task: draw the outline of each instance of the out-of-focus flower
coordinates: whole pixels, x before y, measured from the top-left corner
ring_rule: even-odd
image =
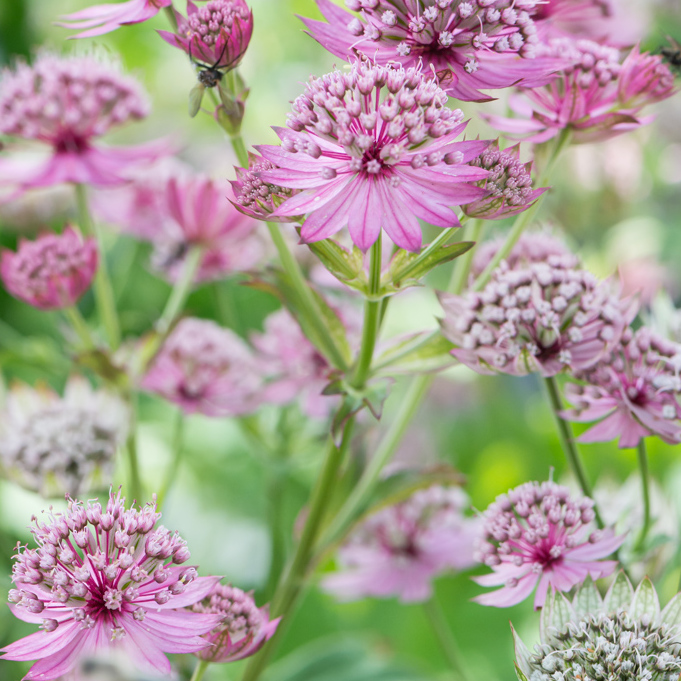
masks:
[[[0,134],[40,142],[51,147],[50,156],[17,153],[0,161],[0,184],[17,187],[21,190],[69,182],[98,186],[111,186],[126,182],[124,172],[133,164],[154,159],[168,152],[167,142],[154,142],[133,147],[105,147],[94,142],[111,128],[146,117],[149,107],[140,85],[133,79],[122,75],[115,64],[103,62],[91,56],[65,57],[42,52],[33,64],[19,63],[14,70],[4,69],[0,83]]]
[[[224,193],[211,179],[199,176],[186,178],[172,177],[167,181],[166,194],[167,215],[171,219],[162,221],[162,232],[151,239],[155,249],[152,255],[152,265],[173,281],[177,280],[183,271],[187,255],[192,247],[200,247],[203,252],[194,281],[199,282],[220,278],[229,273],[247,270],[255,265],[263,255],[263,246],[254,233],[259,223],[242,214],[233,207],[225,197]]]
[[[317,0],[318,6],[328,23],[307,19],[302,19],[310,33],[323,47],[339,57],[348,60],[359,51],[380,64],[401,63],[407,68],[423,63],[425,69],[438,71],[442,85],[451,96],[464,101],[487,101],[491,98],[479,90],[506,88],[521,82],[529,88],[546,83],[557,66],[554,59],[536,58],[537,30],[530,14],[541,4],[536,0],[489,0],[474,2],[463,0],[440,0],[427,6],[423,0],[350,0],[346,3],[352,11],[361,11],[363,21],[336,6],[329,0]]]
[[[235,199],[232,204],[242,213],[259,220],[278,222],[299,222],[299,217],[278,217],[272,215],[279,205],[299,192],[299,190],[289,189],[271,184],[261,180],[258,173],[277,169],[276,165],[255,154],[249,154],[249,164],[248,169],[236,168],[237,179],[230,182]]]
[[[590,576],[594,579],[613,574],[618,562],[601,560],[618,549],[624,540],[624,536],[616,536],[612,529],[598,530],[594,527],[593,500],[586,497],[571,498],[568,488],[549,482],[529,482],[497,497],[484,513],[484,539],[477,548],[477,559],[494,570],[492,574],[472,578],[479,584],[486,586],[502,586],[502,588],[475,598],[476,603],[498,607],[508,607],[524,601],[536,588],[534,608],[542,608],[550,586],[559,591],[567,591]]]
[[[95,239],[91,238],[83,239],[80,233],[68,226],[61,235],[53,234],[43,234],[34,241],[20,240],[17,253],[4,249],[0,262],[0,276],[8,291],[15,297],[33,306],[43,310],[60,309],[74,305],[90,286],[96,272],[98,263],[98,253]]]
[[[85,503],[69,499],[68,510],[62,513],[50,512],[44,524],[36,520],[32,532],[39,548],[17,547],[12,579],[15,587],[8,593],[13,615],[24,621],[40,625],[42,630],[1,649],[6,660],[37,660],[25,678],[50,681],[74,670],[83,657],[119,650],[142,671],[169,673],[172,667],[164,653],[191,653],[206,647],[207,643],[201,636],[215,627],[220,618],[214,615],[195,613],[185,609],[206,597],[220,577],[198,577],[195,567],[182,567],[191,558],[185,540],[157,523],[161,516],[153,502],[138,510],[125,508],[125,499],[111,491],[105,509],[96,500]]]
[[[221,619],[217,627],[203,637],[213,645],[194,653],[202,660],[219,663],[237,661],[250,656],[257,652],[267,640],[271,639],[281,619],[269,620],[269,606],[258,608],[252,595],[230,585],[216,584],[212,592],[202,601],[195,604],[190,608],[193,612],[219,615]]]
[[[200,413],[212,417],[238,415],[253,411],[258,403],[256,396],[261,384],[261,373],[248,346],[235,334],[211,321],[191,318],[181,320],[166,340],[148,372],[142,380],[142,387],[176,404],[187,413]]]
[[[463,512],[468,505],[468,498],[460,488],[436,486],[416,492],[406,501],[376,512],[357,527],[339,551],[340,571],[325,578],[322,584],[324,588],[342,600],[356,600],[367,596],[384,597],[397,596],[403,602],[427,601],[432,592],[432,580],[447,569],[464,570],[474,565],[474,545],[482,530],[478,519],[464,517]]]
[[[673,287],[673,281],[670,273],[655,256],[645,256],[627,260],[619,264],[618,271],[623,296],[637,296],[642,305],[649,306],[660,291],[667,287]]]
[[[519,144],[500,152],[497,140],[492,144],[476,159],[472,160],[471,165],[480,167],[489,171],[489,176],[477,184],[488,192],[488,195],[462,207],[463,212],[470,217],[485,219],[502,219],[516,215],[526,210],[547,188],[533,189],[531,173],[532,163],[521,163],[519,159]]]
[[[278,218],[309,214],[302,226],[301,237],[304,242],[314,242],[331,236],[347,225],[354,243],[365,252],[377,239],[382,227],[397,246],[412,251],[421,249],[422,236],[417,217],[440,227],[459,226],[452,207],[470,202],[484,195],[484,191],[470,183],[487,177],[488,171],[468,165],[489,143],[485,141],[455,141],[464,129],[463,112],[446,108],[447,96],[434,79],[423,74],[420,68],[385,67],[355,60],[347,72],[335,71],[309,81],[305,92],[295,100],[288,124],[290,130],[275,128],[283,145],[258,147],[264,158],[279,168],[260,172],[258,177],[266,183],[303,191],[282,203],[272,214]]]
[[[194,3],[188,0],[186,18],[176,11],[177,31],[173,33],[166,31],[158,32],[167,43],[180,49],[189,55],[192,60],[199,60],[208,65],[209,69],[199,71],[199,80],[205,87],[214,87],[219,79],[215,80],[215,70],[221,78],[223,73],[237,67],[246,51],[253,31],[253,15],[244,0],[210,0],[199,9]]]
[[[565,395],[574,408],[563,413],[565,419],[582,422],[601,421],[579,437],[582,442],[609,441],[619,437],[619,448],[637,447],[642,437],[656,435],[668,443],[677,444],[681,441],[681,407],[678,400],[681,393],[681,345],[663,339],[646,327],[642,327],[635,332],[627,329],[618,345],[595,366],[576,374],[586,385],[568,384]]]
[[[172,0],[127,0],[126,2],[98,5],[64,16],[64,20],[56,25],[75,30],[86,29],[72,37],[77,38],[93,37],[113,31],[123,26],[143,22],[153,17],[162,9],[172,5]]]
[[[528,141],[542,142],[554,137],[563,130],[570,129],[574,143],[603,140],[634,129],[649,122],[651,118],[638,118],[639,113],[645,105],[665,99],[674,93],[674,77],[661,56],[640,52],[638,46],[634,47],[622,63],[619,49],[585,39],[555,38],[538,46],[538,53],[563,59],[571,64],[546,86],[533,89],[522,89],[522,95],[511,99],[510,106],[521,117],[512,119],[488,114],[484,116],[495,128],[509,133],[523,135]]]
[[[442,322],[443,335],[458,346],[451,353],[460,361],[479,373],[490,374],[497,371],[514,375],[523,375],[536,371],[543,376],[553,376],[564,370],[577,371],[593,366],[615,345],[630,321],[634,310],[631,302],[619,299],[609,282],[599,282],[594,275],[582,269],[575,255],[550,255],[545,262],[520,259],[522,243],[521,248],[511,254],[515,266],[511,267],[504,260],[494,272],[488,284],[479,292],[470,291],[459,296],[441,294],[445,316]]]
[[[67,383],[63,398],[45,386],[34,389],[19,383],[9,391],[4,408],[0,415],[0,465],[8,476],[23,486],[47,497],[68,494],[74,496],[109,486],[113,473],[114,458],[118,447],[125,441],[129,424],[129,413],[124,403],[116,396],[104,390],[94,391],[86,380],[80,377],[72,377]]]
[[[515,634],[516,663],[518,678],[545,681],[607,678],[621,680],[629,679],[650,680],[676,679],[681,671],[681,652],[678,642],[681,625],[680,611],[681,596],[676,595],[662,612],[658,596],[652,583],[646,577],[640,584],[635,593],[627,577],[621,571],[603,599],[592,581],[579,586],[572,603],[560,594],[552,594],[542,615],[541,638],[532,653]]]

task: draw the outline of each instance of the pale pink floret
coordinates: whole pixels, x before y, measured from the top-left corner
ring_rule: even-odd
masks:
[[[471,184],[488,176],[487,170],[467,165],[489,145],[487,141],[456,141],[466,126],[461,111],[447,108],[447,96],[432,77],[418,68],[384,67],[355,60],[346,72],[337,70],[308,82],[305,93],[295,100],[287,129],[275,128],[283,145],[258,147],[263,157],[278,168],[258,173],[263,182],[301,191],[281,204],[272,214],[276,217],[290,217],[308,214],[302,226],[301,238],[304,243],[328,238],[347,225],[354,243],[364,252],[376,241],[382,228],[395,244],[410,251],[418,251],[423,240],[418,218],[440,227],[458,226],[459,222],[452,208],[484,196],[485,190]]]
[[[457,346],[451,353],[461,362],[479,373],[490,374],[497,372],[519,375],[537,372],[548,378],[566,370],[579,371],[594,365],[617,343],[635,311],[630,301],[622,300],[609,282],[601,282],[580,266],[573,254],[551,255],[544,261],[533,262],[517,257],[523,249],[522,242],[511,254],[512,268],[504,260],[493,273],[490,282],[479,292],[470,291],[462,295],[440,295],[445,314],[442,324],[443,335]]]
[[[599,442],[619,439],[619,448],[636,447],[644,436],[656,435],[672,445],[681,442],[681,407],[678,402],[681,395],[681,345],[663,339],[646,327],[642,327],[634,333],[629,328],[617,346],[593,368],[576,376],[584,381],[584,385],[568,384],[565,395],[574,408],[563,413],[565,419],[583,422],[600,421],[578,438],[582,442]]]
[[[202,637],[220,622],[218,616],[190,612],[186,608],[206,597],[220,577],[198,577],[195,567],[182,567],[191,558],[185,541],[157,523],[161,516],[153,502],[139,509],[125,509],[125,499],[111,493],[104,509],[96,500],[85,503],[69,499],[68,510],[63,513],[50,512],[44,524],[36,520],[32,530],[38,549],[18,545],[13,572],[14,588],[9,592],[10,609],[20,620],[39,625],[42,630],[5,647],[3,659],[20,661],[37,660],[24,679],[50,681],[72,672],[83,659],[111,652],[119,652],[130,660],[141,673],[171,673],[170,663],[164,653],[191,653],[205,648],[207,643]]]
[[[198,413],[214,417],[239,415],[253,411],[257,406],[256,394],[260,388],[261,378],[252,353],[246,344],[234,333],[208,320],[186,318],[179,322],[162,347],[141,384],[144,389],[158,394],[177,405],[187,413]]]
[[[479,584],[486,586],[503,586],[498,590],[476,597],[475,602],[496,607],[508,607],[524,601],[536,588],[534,603],[535,609],[543,607],[549,586],[558,591],[567,591],[590,576],[595,579],[613,574],[618,562],[601,560],[618,549],[624,540],[625,536],[615,536],[612,529],[598,530],[594,527],[593,501],[586,497],[572,498],[568,489],[551,482],[529,482],[499,496],[483,514],[484,524],[484,538],[477,548],[477,560],[492,568],[493,574],[472,578]]]
[[[451,96],[464,101],[488,101],[490,97],[480,90],[506,88],[521,82],[530,88],[546,82],[556,67],[556,60],[536,58],[537,30],[531,15],[541,3],[537,0],[487,0],[483,3],[464,0],[441,0],[427,4],[421,0],[347,0],[349,9],[360,12],[359,16],[348,13],[328,0],[316,0],[326,22],[302,18],[312,36],[326,49],[338,57],[348,60],[359,52],[380,64],[399,63],[409,68],[422,63],[425,69],[437,72],[442,85]]]
[[[62,234],[43,234],[34,241],[20,240],[18,249],[16,253],[4,249],[0,263],[0,275],[5,286],[12,295],[37,308],[44,310],[60,309],[74,305],[90,286],[97,270],[98,256],[96,241],[92,238],[84,239],[78,231],[71,227],[67,227]]]
[[[165,187],[165,219],[159,221],[162,229],[152,239],[153,246],[152,264],[173,282],[183,273],[186,255],[192,247],[200,247],[203,253],[194,281],[200,282],[223,277],[229,273],[245,271],[255,266],[263,255],[263,246],[255,233],[259,223],[236,210],[225,197],[225,192],[211,179],[201,176],[188,177],[169,177]]]
[[[369,596],[383,598],[396,596],[403,602],[425,601],[432,595],[432,580],[447,570],[465,570],[474,564],[474,545],[480,536],[481,524],[478,519],[464,517],[463,512],[468,505],[468,498],[459,488],[433,487],[415,493],[406,501],[376,512],[355,529],[339,552],[340,571],[325,578],[322,583],[324,589],[344,601],[360,599]]]
[[[195,653],[197,657],[208,662],[221,663],[238,661],[254,654],[275,634],[280,618],[269,620],[269,606],[258,608],[252,594],[230,585],[217,584],[209,595],[202,601],[192,606],[191,611],[198,613],[214,614],[220,616],[220,624],[203,637],[213,645]]]
[[[168,143],[158,142],[132,147],[105,147],[95,141],[114,127],[146,117],[150,108],[142,89],[136,81],[121,74],[116,66],[88,56],[64,57],[42,52],[33,64],[19,63],[14,70],[5,69],[0,80],[0,133],[13,137],[39,142],[50,147],[50,154],[21,153],[11,145],[14,155],[0,160],[0,185],[13,186],[21,190],[69,182],[97,186],[113,186],[126,182],[125,171],[136,164],[153,159],[168,152]]]
[[[555,38],[539,46],[539,52],[569,61],[571,66],[564,69],[546,86],[533,89],[524,89],[510,101],[510,106],[519,117],[511,119],[493,115],[484,116],[495,128],[530,141],[542,142],[554,137],[564,130],[570,130],[575,143],[589,142],[607,139],[635,129],[651,121],[651,117],[641,118],[639,114],[644,106],[674,95],[674,77],[660,56],[640,52],[638,46],[634,47],[622,63],[619,49],[585,39]]]
[[[173,33],[166,31],[158,32],[167,43],[180,49],[189,55],[191,59],[205,64],[220,71],[227,71],[237,67],[246,51],[252,35],[253,27],[253,15],[244,0],[210,0],[200,8],[188,0],[186,18],[176,11],[177,31]]]
[[[171,6],[173,0],[128,0],[124,2],[92,6],[83,10],[64,16],[62,22],[56,25],[75,30],[86,29],[71,37],[78,38],[93,37],[113,31],[123,26],[143,22],[153,17],[163,8]]]

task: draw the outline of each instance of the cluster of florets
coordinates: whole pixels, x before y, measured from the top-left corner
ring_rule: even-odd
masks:
[[[654,434],[674,445],[681,441],[681,407],[678,402],[681,395],[681,345],[662,338],[644,326],[634,332],[630,328],[625,331],[619,344],[593,367],[576,375],[585,385],[569,384],[566,389],[567,397],[575,409],[564,412],[564,417],[571,420],[588,422],[603,419],[580,437],[583,442],[608,441],[618,436],[620,448],[637,446],[641,438]]]
[[[103,135],[112,127],[129,121],[143,118],[148,114],[149,106],[137,82],[120,74],[111,64],[105,64],[91,57],[59,57],[43,52],[32,66],[21,62],[14,71],[5,70],[0,81],[0,132],[7,135],[50,142],[57,148],[69,151],[78,150],[91,138]]]
[[[46,387],[35,389],[20,384],[12,387],[0,418],[0,464],[6,473],[21,484],[46,496],[75,495],[95,488],[108,487],[113,471],[114,458],[118,447],[124,442],[127,435],[129,416],[126,406],[119,398],[105,391],[94,391],[85,379],[74,377],[69,380],[62,398]]]
[[[8,291],[14,296],[39,309],[48,310],[58,309],[74,305],[90,286],[96,272],[98,263],[98,252],[96,242],[93,238],[83,239],[79,232],[68,226],[61,235],[53,234],[43,234],[34,241],[20,240],[18,251],[14,253],[8,250],[3,251],[0,263],[0,275]]]
[[[248,20],[250,13],[245,3],[239,0],[210,0],[204,6],[188,16],[187,20],[188,28],[187,34],[189,38],[196,36],[207,45],[215,45],[220,36],[222,31],[230,32],[236,20]]]
[[[383,597],[397,596],[404,602],[425,601],[432,593],[431,579],[449,569],[466,569],[474,564],[473,547],[481,528],[478,519],[466,518],[463,513],[468,504],[467,496],[460,488],[436,486],[415,493],[407,500],[374,513],[353,532],[339,553],[340,571],[326,578],[323,583],[324,588],[343,600],[352,600],[368,596]]]
[[[254,654],[276,631],[279,620],[269,621],[268,607],[258,608],[252,595],[230,585],[217,584],[209,595],[202,601],[193,605],[192,612],[221,615],[220,624],[203,637],[213,645],[196,653],[198,658],[211,662],[227,662],[239,660]]]
[[[600,282],[589,272],[581,268],[573,255],[556,255],[543,262],[520,263],[512,269],[504,262],[493,272],[491,280],[479,293],[469,292],[461,296],[443,296],[441,300],[446,313],[442,323],[445,336],[459,347],[451,352],[460,361],[480,373],[502,372],[517,375],[538,371],[544,376],[552,376],[564,370],[579,371],[593,365],[618,341],[628,322],[626,305],[613,292],[610,284]]]
[[[537,609],[543,605],[549,585],[561,591],[566,591],[590,575],[594,578],[611,574],[616,566],[616,561],[599,561],[619,547],[625,537],[614,537],[612,531],[601,531],[594,528],[594,502],[587,497],[572,498],[569,490],[552,482],[531,482],[522,485],[497,498],[484,513],[484,537],[477,549],[477,560],[492,568],[495,573],[474,579],[484,586],[503,586],[499,590],[477,597],[476,601],[487,605],[506,607],[522,601],[537,587],[534,604]]]
[[[478,184],[489,193],[483,198],[462,207],[465,214],[471,217],[486,219],[501,219],[515,215],[526,210],[535,199],[544,192],[547,188],[533,189],[531,173],[532,163],[521,163],[519,159],[519,144],[501,152],[497,141],[470,163],[489,171],[489,176]]]

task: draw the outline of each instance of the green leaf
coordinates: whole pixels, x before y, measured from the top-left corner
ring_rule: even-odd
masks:
[[[573,608],[569,601],[561,593],[551,589],[547,597],[544,607],[542,608],[540,620],[540,632],[542,642],[549,642],[554,640],[555,636],[551,631],[552,628],[560,632],[564,630],[567,623],[575,617],[575,613]]]
[[[512,624],[510,624],[514,643],[515,656],[516,658],[515,662],[516,672],[520,681],[526,680],[526,677],[531,675],[531,668],[529,663],[530,657],[530,652],[515,630]]]
[[[391,376],[397,373],[404,374],[423,373],[437,371],[456,364],[450,352],[455,346],[439,333],[425,332],[410,337],[383,352],[376,360],[377,370],[388,369]]]
[[[577,616],[581,617],[589,613],[595,613],[600,611],[603,605],[603,601],[600,594],[591,577],[588,575],[584,582],[577,590],[573,603],[574,610]]]
[[[645,614],[649,615],[656,622],[660,615],[660,608],[658,596],[652,583],[646,576],[641,582],[635,592],[629,613],[632,618],[638,619]]]
[[[195,117],[198,113],[200,109],[205,88],[200,82],[190,90],[188,104],[188,113],[191,118]]]
[[[632,586],[624,571],[620,571],[606,594],[604,601],[604,611],[607,613],[615,613],[623,608],[628,609],[634,595],[634,591]]]
[[[366,275],[364,269],[364,261],[361,251],[355,247],[352,251],[345,248],[332,239],[326,239],[321,241],[307,244],[309,249],[317,256],[327,270],[341,282],[359,290],[365,290],[367,285]]]
[[[440,248],[423,257],[423,254],[412,254],[401,250],[393,259],[390,266],[389,273],[393,286],[398,289],[415,284],[437,266],[451,261],[468,251],[474,246],[476,242],[458,242]]]
[[[661,622],[671,627],[677,626],[681,626],[681,594],[678,594],[671,599],[664,609],[661,614]]]

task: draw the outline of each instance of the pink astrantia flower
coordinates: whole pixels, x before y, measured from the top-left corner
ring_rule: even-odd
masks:
[[[211,0],[199,9],[192,1],[187,1],[187,18],[175,11],[177,32],[159,31],[160,36],[168,43],[180,49],[189,55],[192,60],[202,61],[212,68],[199,72],[199,78],[206,87],[213,87],[217,82],[210,80],[212,69],[223,72],[236,68],[245,53],[251,38],[253,29],[253,15],[244,0]]]
[[[212,417],[238,415],[253,411],[257,405],[255,396],[260,386],[260,380],[252,352],[237,335],[211,321],[191,318],[180,321],[163,345],[158,355],[142,381],[142,388],[156,393],[176,404],[187,413],[200,413]]]
[[[193,654],[207,662],[220,663],[237,661],[253,655],[274,635],[281,618],[270,620],[268,606],[258,608],[252,595],[230,585],[217,584],[209,595],[201,602],[194,604],[191,608],[192,612],[220,615],[220,624],[203,637],[213,645]]]
[[[151,263],[172,281],[177,280],[183,271],[186,256],[191,247],[200,247],[203,253],[194,281],[199,282],[220,278],[229,273],[247,270],[255,265],[263,255],[263,246],[254,233],[259,223],[236,210],[225,197],[224,191],[208,178],[199,176],[186,178],[172,177],[167,181],[165,198],[168,220],[162,220],[162,232],[153,238],[154,250]]]
[[[447,94],[418,68],[384,67],[356,60],[347,72],[337,71],[310,80],[304,93],[295,100],[288,124],[290,130],[275,128],[283,145],[258,147],[264,158],[279,167],[258,174],[264,182],[302,191],[280,205],[272,214],[276,217],[308,215],[302,226],[301,237],[304,242],[314,242],[331,236],[347,225],[354,243],[364,252],[376,241],[382,228],[397,246],[412,251],[421,249],[422,236],[417,217],[440,227],[458,226],[459,222],[451,208],[482,197],[485,191],[469,183],[487,177],[488,171],[468,165],[487,145],[486,141],[455,141],[466,126],[462,111],[446,108]]]
[[[681,345],[665,340],[644,326],[634,333],[629,328],[618,345],[610,354],[589,370],[576,375],[585,381],[584,385],[569,384],[566,388],[566,396],[575,409],[563,412],[564,419],[583,422],[600,421],[578,438],[583,442],[611,441],[619,436],[619,448],[636,447],[643,437],[654,435],[673,445],[681,442],[681,407],[678,402],[681,395]]]
[[[470,291],[460,296],[441,295],[441,300],[445,313],[442,323],[443,334],[458,347],[451,352],[461,362],[479,373],[490,374],[496,371],[518,376],[537,371],[543,376],[552,376],[564,370],[579,371],[594,365],[616,344],[631,319],[632,305],[616,296],[609,282],[600,282],[589,272],[581,268],[575,255],[550,255],[546,262],[518,260],[512,269],[505,261],[494,271],[488,284],[479,292]]]
[[[93,37],[113,31],[123,26],[143,22],[153,17],[163,8],[171,6],[173,0],[127,0],[126,2],[98,5],[64,16],[65,20],[56,25],[75,30],[86,29],[72,37],[77,38]]]
[[[347,0],[349,9],[360,11],[362,20],[339,8],[329,0],[317,0],[318,6],[328,23],[302,18],[312,36],[326,49],[338,57],[348,60],[359,51],[380,64],[400,63],[409,68],[422,62],[426,69],[438,72],[442,85],[451,96],[464,101],[487,101],[491,99],[479,90],[506,88],[522,81],[529,88],[545,83],[556,66],[555,59],[535,59],[537,31],[530,14],[540,3],[536,0],[489,0],[474,2],[466,0],[439,0],[426,6],[425,0]]]
[[[167,153],[167,144],[157,142],[134,147],[106,147],[94,141],[112,128],[133,120],[140,120],[148,114],[149,107],[142,89],[136,81],[121,74],[115,65],[105,63],[89,56],[64,57],[42,52],[32,65],[20,62],[14,70],[5,69],[0,80],[0,134],[35,141],[51,147],[50,155],[19,154],[0,160],[0,184],[14,186],[23,189],[48,186],[68,182],[99,186],[112,186],[126,182],[124,171],[136,163],[147,161]]]
[[[601,560],[618,549],[626,537],[615,535],[612,529],[600,531],[593,526],[593,501],[586,497],[572,498],[568,489],[551,482],[529,482],[499,496],[483,514],[484,524],[484,539],[477,548],[477,559],[494,570],[492,574],[473,578],[478,584],[485,586],[503,586],[498,590],[476,597],[475,602],[496,607],[508,607],[524,601],[536,588],[534,603],[535,610],[543,606],[549,586],[559,591],[567,591],[590,575],[594,579],[611,575],[617,567],[617,560],[605,561]]]
[[[480,182],[479,186],[485,189],[488,195],[462,207],[463,212],[470,217],[485,219],[502,219],[516,215],[528,209],[537,198],[547,190],[547,188],[533,189],[531,173],[532,163],[521,163],[519,159],[519,144],[500,152],[497,140],[470,163],[487,170],[491,173],[486,179]]]
[[[125,508],[125,499],[111,492],[105,509],[96,500],[85,503],[69,499],[68,510],[63,513],[49,513],[47,522],[36,521],[32,531],[38,548],[17,547],[12,579],[14,586],[9,595],[11,612],[21,620],[39,625],[42,630],[3,648],[4,660],[38,660],[24,679],[49,681],[71,672],[81,659],[112,651],[119,651],[133,661],[138,671],[168,673],[172,670],[165,653],[191,653],[206,647],[207,643],[201,636],[216,626],[219,616],[189,612],[186,608],[206,597],[220,577],[198,577],[195,567],[182,567],[191,558],[185,541],[158,523],[161,516],[153,502],[138,510]]]
[[[464,517],[463,512],[468,505],[467,496],[458,488],[448,488],[437,485],[417,492],[406,501],[376,512],[355,529],[339,552],[340,571],[325,578],[322,583],[323,588],[342,600],[354,600],[370,596],[386,598],[396,595],[403,602],[415,602],[427,600],[432,593],[432,579],[449,569],[464,570],[474,565],[474,545],[480,534],[481,525],[478,519]]]
[[[639,113],[645,105],[665,99],[674,93],[674,77],[660,55],[641,54],[637,45],[621,63],[619,49],[584,39],[555,38],[537,47],[541,53],[564,59],[572,64],[544,87],[522,90],[522,95],[511,98],[510,107],[521,117],[512,119],[489,114],[484,116],[495,128],[516,135],[522,135],[529,141],[542,142],[554,137],[563,130],[570,129],[574,143],[590,142],[607,139],[634,129],[649,122],[650,118],[640,118]]]
[[[98,256],[96,241],[92,238],[83,239],[79,232],[68,226],[61,235],[53,234],[43,234],[34,241],[20,240],[17,253],[4,249],[0,262],[0,276],[8,291],[14,296],[39,309],[48,310],[60,309],[74,305],[90,286],[97,270]]]

